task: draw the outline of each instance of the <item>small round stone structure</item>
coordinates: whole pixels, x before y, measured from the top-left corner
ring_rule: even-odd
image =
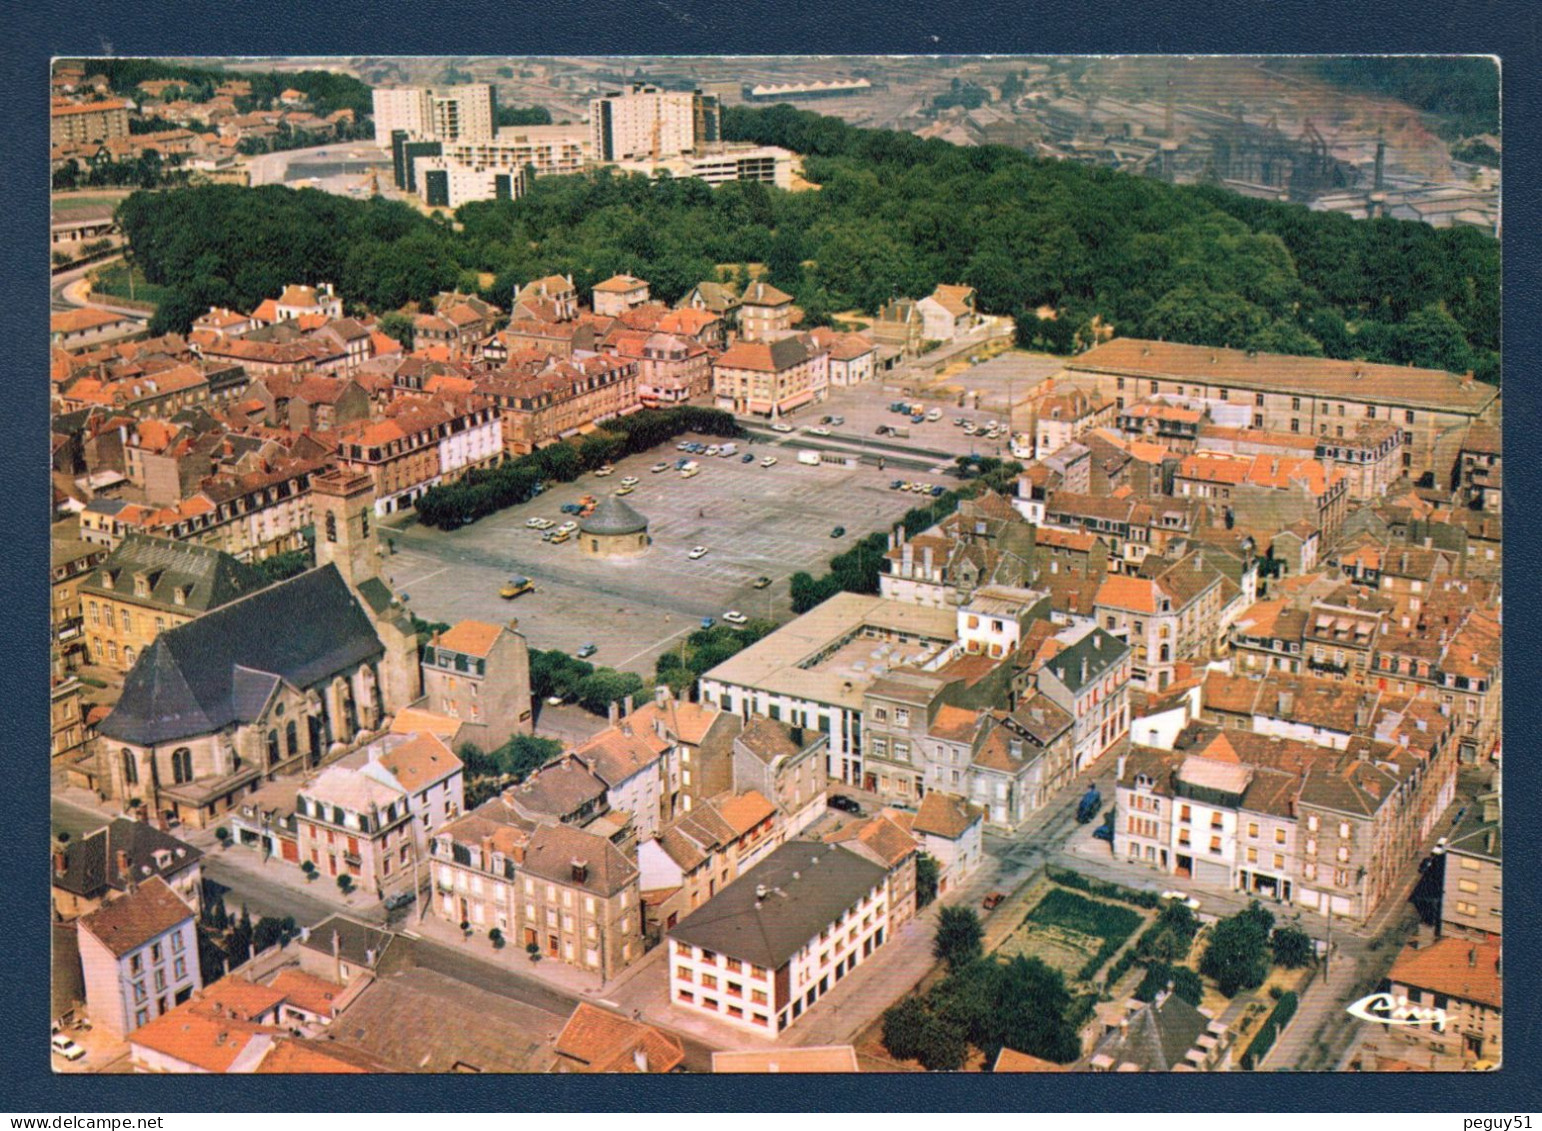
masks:
[[[648,520],[621,498],[611,495],[601,501],[590,516],[580,521],[578,532],[579,550],[585,557],[612,559],[636,557],[646,552],[652,541],[648,533]]]

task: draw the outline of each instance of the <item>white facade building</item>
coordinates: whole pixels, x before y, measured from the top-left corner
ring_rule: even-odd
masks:
[[[159,877],[155,877],[77,921],[77,935],[88,1009],[94,1020],[121,1038],[187,1000],[202,985],[193,908]]]
[[[775,1036],[793,1024],[838,982],[875,952],[891,936],[887,869],[841,846],[811,841],[793,841],[781,847],[671,929],[667,936],[671,1006],[712,1018],[745,1031]]]

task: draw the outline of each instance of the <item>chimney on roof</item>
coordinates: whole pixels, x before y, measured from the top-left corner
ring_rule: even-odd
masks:
[[[1087,681],[1089,673],[1089,668],[1087,659],[1084,655],[1081,660],[1080,669],[1080,677],[1082,684]]]
[[[617,723],[619,719],[619,702],[613,701],[608,704],[608,722],[610,726],[614,727]]]
[[[587,881],[588,871],[586,860],[574,859],[571,862],[571,878],[574,883],[582,884]]]
[[[645,1047],[640,1043],[633,1049],[633,1062],[638,1071],[646,1073],[648,1070],[648,1059]]]
[[[53,873],[55,877],[61,877],[65,874],[67,867],[67,855],[62,845],[54,847],[52,855],[53,865]]]
[[[654,698],[656,704],[661,706],[667,703],[670,698],[670,690],[668,684],[661,684],[655,689]]]
[[[628,716],[633,713],[633,694],[627,694],[624,698],[623,703],[622,716]]]
[[[340,949],[340,937],[338,931],[334,928],[331,935],[331,947],[334,964],[334,981],[339,984],[343,983]]]
[[[1477,950],[1475,946],[1469,948],[1468,957],[1468,965],[1471,969],[1476,966],[1477,956]]]
[[[128,852],[122,848],[115,851],[115,864],[117,876],[124,884],[127,890],[131,892],[135,890],[135,883],[130,865]]]

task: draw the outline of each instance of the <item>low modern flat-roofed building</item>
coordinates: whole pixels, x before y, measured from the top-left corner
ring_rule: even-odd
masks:
[[[796,840],[783,846],[677,925],[667,934],[671,1004],[749,1031],[771,1035],[782,1032],[887,940],[890,934],[886,868],[840,846]]]
[[[862,714],[866,690],[873,681],[896,665],[940,666],[953,651],[957,630],[957,610],[930,608],[867,595],[840,593],[703,675],[699,686],[704,701],[746,719],[759,715],[823,733],[828,737],[827,775],[851,784],[862,782]]]

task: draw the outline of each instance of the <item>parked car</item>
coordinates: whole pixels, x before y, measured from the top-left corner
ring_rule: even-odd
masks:
[[[1102,797],[1096,786],[1092,786],[1084,794],[1079,802],[1076,814],[1076,819],[1079,824],[1084,824],[1092,820],[1096,816],[1101,805]]]
[[[1191,910],[1198,911],[1201,902],[1181,890],[1169,890],[1161,893],[1161,898],[1171,900],[1182,903]]]
[[[816,426],[804,429],[808,434],[819,436],[830,436],[830,429],[823,427]]]
[[[703,546],[696,546],[688,554],[689,560],[696,560],[706,555],[709,551],[707,547]]]
[[[571,503],[561,505],[560,512],[566,514],[577,514],[582,508],[577,504]]]
[[[511,599],[517,597],[525,593],[533,591],[534,587],[530,579],[522,576],[516,576],[507,581],[500,590],[500,598]]]
[[[615,469],[613,466],[606,464],[595,470],[594,474],[598,477],[605,477],[613,474]]]
[[[897,479],[890,482],[890,490],[902,490],[907,488],[907,482]]]
[[[837,526],[832,529],[830,537],[837,539],[843,537],[847,530],[842,526]]]
[[[620,482],[622,486],[636,486],[640,481],[637,477],[629,475],[624,477]]]
[[[793,426],[780,422],[771,424],[771,430],[780,433],[790,433],[794,431]]]
[[[705,451],[705,454],[710,457],[717,456],[719,453],[719,446],[714,444],[707,447]]]
[[[923,414],[917,413],[913,413],[910,417],[911,423],[916,424],[924,422],[925,418]]]
[[[728,623],[736,625],[742,625],[748,622],[748,617],[738,610],[729,610],[723,614],[723,620]]]
[[[669,470],[670,464],[666,461],[661,461],[652,466],[650,471],[655,474],[664,472]]]
[[[700,621],[700,628],[704,630],[709,629],[715,626],[716,620],[711,616],[703,616]]]
[[[545,702],[551,706],[560,706],[564,701],[563,697],[556,695],[548,696]]]
[[[525,524],[528,528],[539,529],[542,521],[541,517],[530,517]]]
[[[573,530],[559,528],[559,529],[551,532],[550,541],[554,544],[561,544],[571,539],[573,534]]]
[[[754,580],[753,587],[758,590],[769,587],[772,583],[772,579],[767,576],[759,576]]]
[[[834,426],[841,426],[845,424],[845,418],[842,416],[833,416],[828,419],[828,423]]]
[[[577,658],[581,659],[585,659],[595,654],[598,650],[596,645],[591,642],[583,645],[579,648],[576,654]]]
[[[69,1061],[78,1060],[86,1056],[86,1050],[77,1044],[70,1038],[63,1034],[54,1034],[51,1039],[51,1050],[54,1055],[59,1055]]]
[[[557,528],[559,532],[572,532],[578,528],[578,523],[572,520],[569,520],[564,522]]]
[[[982,903],[983,910],[989,911],[994,910],[998,905],[1004,901],[1006,897],[1005,893],[998,891],[987,894]]]
[[[384,902],[384,908],[388,912],[409,906],[416,900],[416,893],[411,891],[402,891],[387,897]]]
[[[778,462],[777,457],[771,456],[767,456],[760,461],[760,465],[764,468],[769,468],[775,466]],[[750,458],[748,455],[746,459]]]
[[[624,496],[633,492],[636,489],[634,484],[625,484],[612,493],[617,496]]]
[[[746,452],[740,458],[740,462],[744,464],[749,464],[755,461],[753,454]]]
[[[945,489],[940,485],[934,485],[930,491],[931,497],[940,497],[945,493]]]
[[[862,811],[860,804],[853,799],[841,794],[832,794],[827,799],[827,806],[838,810],[856,815],[860,815]]]

